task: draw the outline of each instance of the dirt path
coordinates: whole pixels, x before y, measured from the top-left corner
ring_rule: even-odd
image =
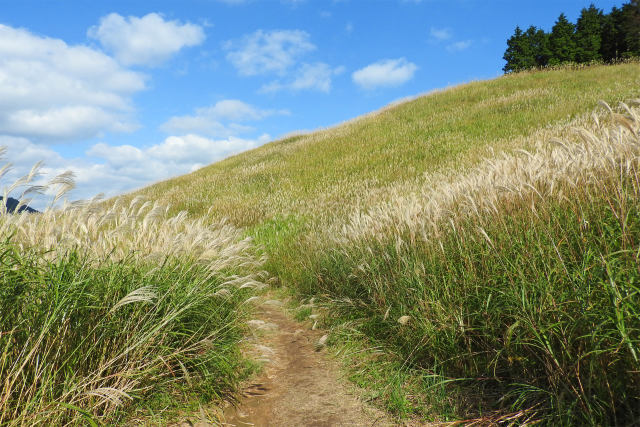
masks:
[[[348,391],[350,387],[340,377],[340,371],[335,362],[329,359],[317,342],[323,337],[321,332],[311,330],[288,318],[277,301],[266,301],[257,315],[258,319],[249,323],[256,332],[254,337],[257,356],[266,362],[262,374],[246,387],[238,406],[225,411],[225,426],[385,426],[395,425],[384,413],[369,406]]]

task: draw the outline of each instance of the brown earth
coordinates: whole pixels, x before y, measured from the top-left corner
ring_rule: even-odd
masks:
[[[248,322],[254,331],[253,344],[257,358],[265,362],[262,373],[244,388],[243,394],[236,407],[229,407],[224,414],[223,426],[308,426],[312,427],[339,426],[388,426],[397,425],[385,413],[370,406],[358,398],[352,386],[340,377],[340,368],[326,354],[322,344],[323,333],[309,328],[288,318],[278,301],[271,300],[264,303],[257,315],[261,319]]]

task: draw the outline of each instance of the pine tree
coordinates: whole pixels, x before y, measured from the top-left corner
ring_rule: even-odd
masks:
[[[602,41],[602,30],[604,17],[602,11],[597,9],[592,3],[589,8],[583,8],[576,24],[575,38],[576,46],[576,61],[582,63],[603,59],[600,52]]]
[[[522,61],[524,54],[522,50],[522,47],[524,35],[519,26],[517,26],[513,35],[507,40],[507,48],[504,54],[503,58],[506,62],[506,63],[502,70],[506,73],[523,70],[523,61]]]
[[[515,72],[532,68],[539,66],[546,66],[550,56],[550,52],[548,46],[548,35],[543,31],[531,25],[525,33],[517,26],[514,34],[507,42],[507,49],[504,54],[503,59],[507,62],[503,69],[506,72]]]
[[[542,30],[532,26],[527,31],[525,34],[528,39],[533,52],[533,56],[535,61],[535,65],[542,67],[547,66],[551,57],[551,52],[549,46],[549,35]]]
[[[613,7],[610,13],[603,18],[602,39],[600,54],[605,61],[614,61],[621,58],[623,53],[627,51],[625,36],[623,29],[623,10],[616,7]]]
[[[548,64],[555,65],[567,62],[571,62],[576,60],[576,45],[574,37],[575,35],[575,28],[573,24],[567,20],[566,16],[562,13],[556,22],[549,37],[549,47],[552,54]]]
[[[628,3],[623,5],[622,10],[622,29],[626,46],[626,52],[622,55],[627,57],[636,56],[640,56],[640,0],[632,0]]]
[[[506,73],[550,65],[556,65],[568,62],[588,62],[602,60],[609,62],[628,57],[640,57],[640,0],[630,0],[619,8],[613,7],[609,14],[605,14],[592,3],[588,8],[583,8],[575,25],[569,21],[564,13],[560,14],[549,35],[532,25],[524,33],[520,27],[516,27],[514,34],[507,40],[507,48],[503,57],[506,63],[503,69]]]

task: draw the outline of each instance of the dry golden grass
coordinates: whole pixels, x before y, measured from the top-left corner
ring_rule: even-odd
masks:
[[[409,236],[406,244],[415,245],[417,240],[428,242],[447,232],[444,228],[456,227],[455,223],[468,220],[470,216],[497,214],[499,206],[512,199],[531,200],[531,209],[535,212],[536,198],[573,198],[572,194],[597,181],[601,177],[611,173],[625,175],[634,172],[639,153],[638,126],[640,122],[639,110],[621,103],[619,108],[624,114],[614,113],[610,106],[602,101],[602,110],[588,118],[572,122],[572,126],[563,132],[563,138],[556,137],[556,130],[548,129],[536,134],[540,141],[528,151],[520,148],[510,153],[502,152],[484,160],[469,173],[450,175],[427,175],[419,185],[391,187],[388,199],[378,205],[365,207],[353,213],[347,222],[328,229],[325,238],[340,244],[372,239],[387,240],[392,236]],[[639,100],[631,100],[632,104],[640,105]]]

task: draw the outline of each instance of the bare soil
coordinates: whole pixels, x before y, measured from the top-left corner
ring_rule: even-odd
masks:
[[[385,413],[370,406],[358,398],[357,393],[340,375],[340,368],[327,356],[323,346],[318,344],[323,334],[288,318],[278,301],[266,301],[258,314],[259,319],[249,323],[255,329],[253,346],[257,351],[257,357],[265,362],[262,373],[245,387],[237,406],[228,408],[224,414],[223,426],[308,426],[312,427],[337,426],[388,426],[397,425]]]

